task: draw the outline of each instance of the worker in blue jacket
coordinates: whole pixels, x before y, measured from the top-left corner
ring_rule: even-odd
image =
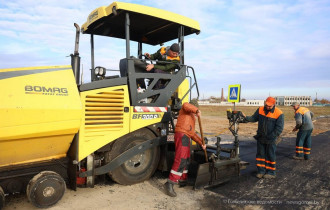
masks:
[[[294,159],[299,160],[307,160],[310,158],[311,146],[311,136],[313,129],[313,124],[312,119],[314,114],[308,108],[304,107],[300,107],[299,103],[296,102],[292,104],[292,106],[295,111],[295,115],[296,125],[293,130],[293,132],[299,130],[297,134],[296,143],[296,155],[293,156]]]
[[[257,133],[254,137],[257,141],[257,147],[256,162],[258,172],[257,173],[257,178],[264,178],[271,179],[276,177],[276,153],[277,141],[284,128],[284,115],[280,109],[275,106],[276,101],[273,97],[268,97],[265,102],[265,106],[258,108],[255,113],[251,116],[247,116],[246,119],[249,122],[258,122],[258,128]]]

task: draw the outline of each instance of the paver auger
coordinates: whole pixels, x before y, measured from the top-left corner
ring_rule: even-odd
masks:
[[[229,121],[229,129],[234,136],[234,140],[233,145],[229,146],[221,145],[221,137],[216,135],[216,141],[215,145],[207,144],[207,152],[208,160],[206,161],[204,157],[206,155],[200,151],[194,153],[194,159],[199,163],[198,167],[197,174],[194,186],[195,190],[202,187],[208,187],[217,185],[225,182],[230,180],[231,178],[239,176],[241,170],[245,169],[248,164],[247,162],[241,160],[239,156],[239,142],[238,135],[239,123],[245,122],[245,118],[240,111],[235,111],[227,110],[227,117]]]

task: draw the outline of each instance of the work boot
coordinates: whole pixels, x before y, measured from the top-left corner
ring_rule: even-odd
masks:
[[[264,177],[264,174],[261,174],[259,173],[255,176],[260,179]]]
[[[164,187],[166,194],[172,197],[176,197],[177,195],[174,190],[173,188],[173,184],[169,182],[166,182],[164,185]]]
[[[187,180],[179,180],[178,183],[180,188],[183,187],[187,186]]]
[[[263,177],[263,178],[268,179],[273,179],[277,177],[274,175],[269,174],[265,174]]]
[[[294,155],[293,158],[293,159],[298,160],[304,160],[304,157],[299,157]]]

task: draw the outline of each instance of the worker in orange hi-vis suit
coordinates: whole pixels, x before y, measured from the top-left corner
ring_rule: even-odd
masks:
[[[188,103],[184,103],[179,113],[175,130],[174,143],[175,141],[175,157],[174,161],[169,177],[168,181],[165,183],[164,187],[167,194],[172,197],[177,196],[173,188],[173,184],[180,184],[184,185],[187,180],[188,167],[190,156],[190,139],[194,140],[197,143],[205,150],[207,146],[202,144],[202,140],[195,132],[195,124],[196,116],[199,117],[201,116],[201,111],[197,107],[193,105]]]
[[[292,104],[292,106],[295,111],[295,115],[296,125],[293,130],[293,132],[298,131],[296,141],[296,155],[293,156],[294,159],[299,160],[309,160],[310,158],[311,146],[311,136],[313,129],[313,124],[312,119],[314,114],[309,109],[305,107],[301,107],[299,103],[296,102]]]

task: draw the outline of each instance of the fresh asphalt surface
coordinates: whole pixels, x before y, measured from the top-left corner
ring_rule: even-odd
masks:
[[[295,138],[285,138],[278,145],[276,153],[277,157],[276,162],[277,174],[276,179],[259,179],[255,177],[257,172],[255,164],[256,146],[256,141],[239,136],[240,142],[240,156],[241,160],[251,163],[246,169],[241,171],[241,176],[234,178],[228,182],[208,189],[213,192],[219,194],[221,198],[211,195],[206,197],[203,203],[204,209],[245,209],[243,208],[253,209],[330,209],[330,159],[330,131],[327,132],[312,137],[312,142],[311,159],[307,161],[303,160],[295,160],[291,157],[295,154]]]
[[[250,163],[245,170],[241,170],[241,176],[232,178],[229,182],[206,189],[204,198],[198,203],[202,206],[195,209],[262,209],[330,209],[330,153],[330,131],[327,132],[312,137],[312,141],[311,160],[307,161],[303,160],[299,161],[291,158],[295,153],[295,138],[285,138],[279,144],[276,151],[277,157],[277,178],[272,180],[260,179],[255,177],[257,171],[255,165],[256,145],[256,141],[249,137],[239,137],[240,143],[240,159]],[[26,202],[26,196],[23,194],[20,195],[6,197],[6,203],[23,201]],[[232,136],[223,136],[222,144],[227,144],[232,141]],[[168,177],[168,173],[162,173],[158,171],[155,176],[163,179]],[[14,199],[17,196],[22,199],[18,201]],[[114,184],[110,180],[108,184]],[[190,178],[193,183],[193,176]],[[177,209],[185,208],[182,206]],[[162,184],[158,187],[162,188]],[[191,191],[191,188],[186,189]]]

